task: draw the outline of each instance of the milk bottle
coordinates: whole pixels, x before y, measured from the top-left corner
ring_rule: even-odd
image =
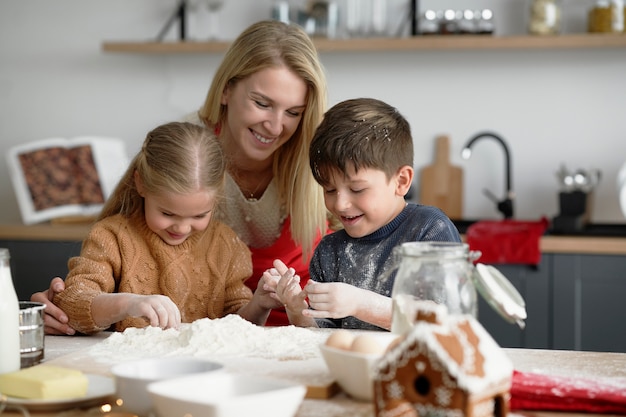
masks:
[[[16,371],[20,369],[20,344],[19,321],[19,304],[15,289],[13,284],[9,261],[9,251],[5,248],[0,248],[0,374]]]

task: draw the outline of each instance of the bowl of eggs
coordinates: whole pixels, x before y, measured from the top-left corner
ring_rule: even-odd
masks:
[[[327,367],[339,386],[349,395],[355,399],[365,401],[371,401],[373,397],[373,370],[376,363],[384,354],[389,346],[397,339],[398,335],[386,332],[380,332],[350,331],[342,329],[333,332],[320,347],[321,352]]]

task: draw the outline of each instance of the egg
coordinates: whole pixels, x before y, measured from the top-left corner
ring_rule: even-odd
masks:
[[[359,353],[370,354],[382,354],[385,350],[384,348],[377,338],[372,335],[368,334],[362,334],[355,337],[350,348],[351,351]]]
[[[330,347],[346,350],[350,350],[351,346],[353,342],[354,338],[353,334],[346,330],[337,330],[332,333],[327,339],[325,344]]]

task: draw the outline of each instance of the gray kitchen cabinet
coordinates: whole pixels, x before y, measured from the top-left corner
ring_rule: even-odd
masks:
[[[19,300],[29,300],[32,293],[47,289],[52,278],[56,276],[64,278],[68,273],[67,262],[70,257],[79,255],[82,242],[67,241],[33,240],[0,240],[0,247],[8,248],[11,256],[10,260],[12,277]]]
[[[479,303],[479,321],[502,347],[555,349],[612,352],[626,352],[626,255],[570,254],[542,254],[542,261],[536,270],[520,265],[495,265],[512,283],[525,299],[528,317],[524,331],[505,321],[482,298]]]
[[[504,320],[480,295],[478,314],[480,322],[502,347],[525,348],[550,348],[550,311],[552,264],[552,255],[543,253],[540,265],[536,268],[525,265],[493,265],[506,276],[524,298],[528,317],[523,330],[516,325]]]
[[[554,313],[553,349],[563,349],[618,352],[626,352],[626,256],[615,255],[554,254],[553,288],[554,300],[552,308]]]

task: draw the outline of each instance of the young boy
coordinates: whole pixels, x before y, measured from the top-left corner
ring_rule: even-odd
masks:
[[[299,277],[279,259],[274,262],[274,268],[266,271],[266,282],[274,280],[277,299],[285,305],[290,321],[294,325],[378,330],[391,328],[392,308],[391,295],[394,279],[380,280],[381,276],[393,266],[392,250],[395,246],[412,241],[461,241],[457,229],[446,215],[438,208],[405,202],[405,197],[413,181],[413,142],[408,122],[395,108],[379,100],[360,98],[342,102],[329,109],[317,130],[310,147],[310,165],[316,181],[323,187],[326,208],[343,224],[343,229],[324,237],[315,250],[309,267],[310,281],[302,291],[299,285]]]

